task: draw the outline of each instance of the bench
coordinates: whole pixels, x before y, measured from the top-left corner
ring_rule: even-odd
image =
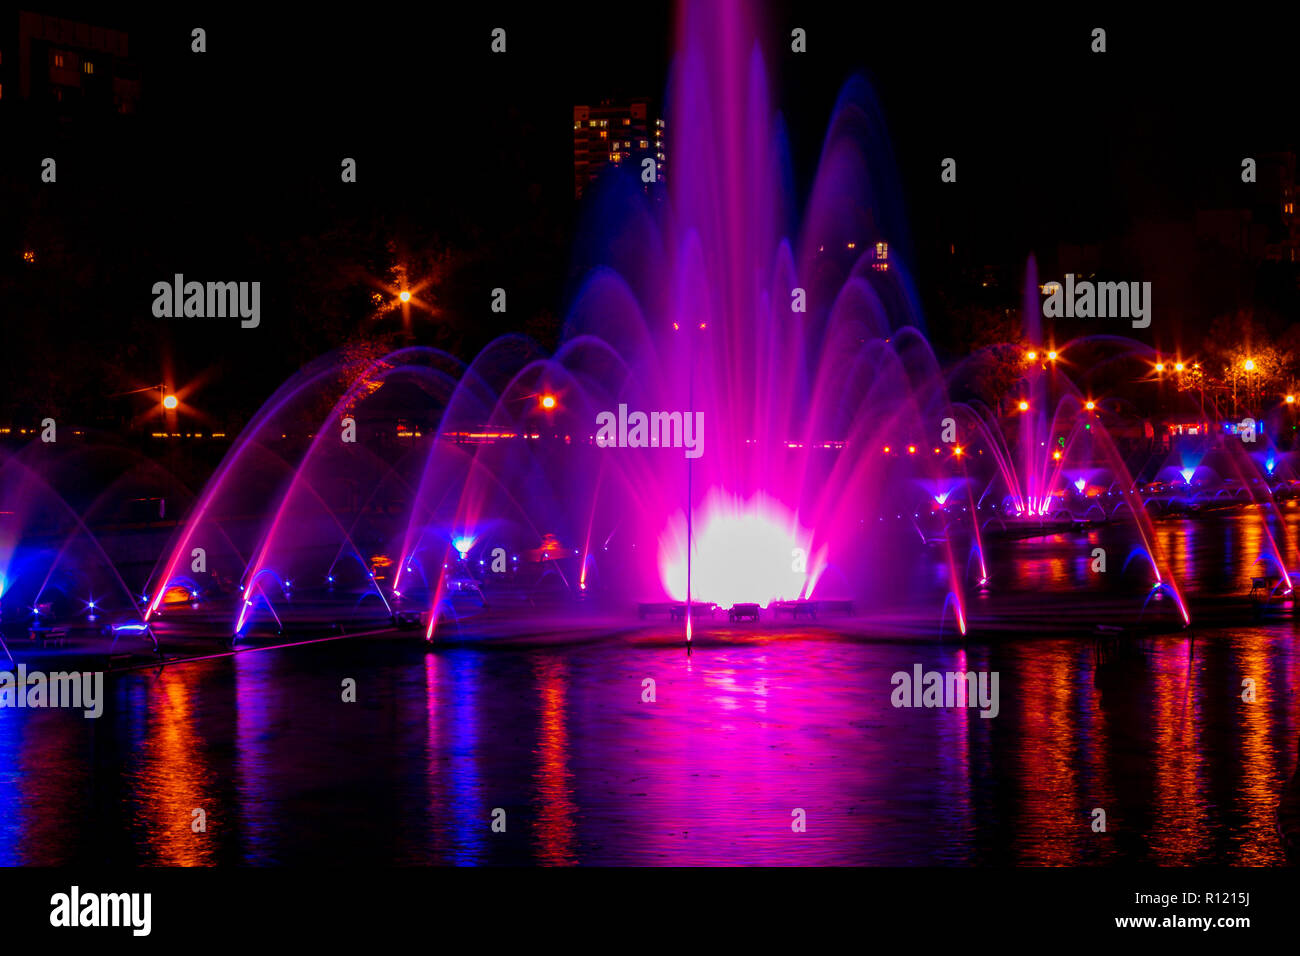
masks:
[[[789,614],[792,619],[796,619],[801,615],[805,615],[815,620],[817,616],[817,606],[816,602],[805,600],[798,600],[794,601],[782,601],[774,602],[771,606],[775,618],[784,613]]]
[[[759,621],[759,605],[756,603],[739,603],[732,606],[728,613],[729,621],[734,622],[745,620]]]
[[[1258,577],[1252,577],[1252,586],[1248,596],[1253,597],[1259,592],[1263,592],[1267,596],[1271,594],[1274,589],[1277,579],[1271,576],[1262,576]]]
[[[711,603],[707,604],[700,602],[692,602],[691,606],[693,618],[700,616],[702,612],[706,612],[711,619],[718,605]],[[670,611],[670,618],[675,621],[680,620],[684,620],[686,615],[686,606],[685,602],[680,602],[671,606]]]
[[[68,627],[34,627],[30,629],[29,635],[31,639],[39,642],[43,648],[56,643],[61,645],[66,641],[68,634]]]

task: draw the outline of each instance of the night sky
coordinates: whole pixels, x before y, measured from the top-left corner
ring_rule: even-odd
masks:
[[[154,382],[159,361],[177,381],[205,380],[205,404],[238,425],[295,367],[357,334],[384,238],[450,264],[437,315],[416,318],[415,337],[468,358],[494,336],[516,328],[553,338],[563,316],[577,208],[572,197],[571,108],[576,103],[663,93],[672,45],[671,8],[601,5],[517,9],[487,4],[463,11],[365,8],[347,18],[320,10],[279,18],[260,8],[148,16],[69,5],[38,10],[127,30],[143,83],[140,115],[59,123],[4,96],[3,206],[0,302],[9,343],[2,365],[11,392],[0,417],[22,418],[57,395],[72,414],[85,418],[104,389]],[[865,71],[880,98],[901,176],[915,272],[939,352],[945,352],[943,305],[963,294],[944,255],[954,243],[962,265],[997,267],[1007,278],[997,300],[1015,302],[1026,257],[1033,252],[1050,275],[1060,243],[1117,243],[1143,221],[1184,230],[1198,208],[1254,203],[1239,175],[1241,157],[1295,147],[1290,29],[1261,15],[1210,24],[1188,14],[1141,19],[1129,12],[1041,13],[1032,17],[845,10],[842,4],[779,3],[767,7],[768,62],[774,94],[789,127],[798,189],[807,190],[837,91],[853,71]],[[226,324],[159,322],[149,314],[151,284],[180,271],[198,279],[262,279],[264,322],[256,337]],[[1176,277],[1193,268],[1175,247],[1147,240],[1124,266]],[[1183,341],[1197,337],[1200,322],[1190,292],[1150,335]],[[508,319],[487,313],[487,290],[505,283],[513,289]],[[328,265],[324,248],[356,252],[352,275]],[[498,24],[508,29],[508,55],[489,54],[488,31]],[[39,183],[40,158],[58,156],[58,186]],[[958,183],[941,184],[938,165],[945,155],[959,159]],[[339,184],[341,157],[358,159],[359,183]],[[809,53],[789,54],[789,29],[808,30]],[[190,30],[198,24],[208,32],[208,53],[190,53]],[[1094,26],[1107,28],[1108,53],[1088,51]],[[37,270],[20,266],[20,251],[30,246],[41,251]],[[62,357],[33,368],[32,354]]]

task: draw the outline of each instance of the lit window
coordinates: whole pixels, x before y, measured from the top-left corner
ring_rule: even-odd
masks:
[[[598,122],[595,120],[589,120],[589,128],[595,128],[598,126]]]
[[[625,127],[631,125],[631,121],[630,118],[624,118],[623,120],[623,124]]]
[[[888,247],[886,242],[876,242],[876,259],[888,259]]]
[[[83,72],[87,74],[93,74],[94,70],[94,64],[88,60],[83,63]]]
[[[639,141],[639,147],[642,149],[647,149],[649,144],[647,140],[643,139]]]
[[[600,135],[600,137],[602,140],[607,138],[607,133],[605,130],[601,130]]]
[[[57,68],[62,68],[64,64],[64,59],[63,54],[59,53],[54,53],[54,66]]]

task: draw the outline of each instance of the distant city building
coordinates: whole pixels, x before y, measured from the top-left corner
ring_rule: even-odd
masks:
[[[1255,198],[1246,205],[1198,210],[1196,214],[1196,236],[1247,260],[1300,263],[1300,222],[1296,215],[1296,155],[1293,151],[1259,155],[1257,162],[1256,184],[1246,187]]]
[[[626,103],[603,102],[597,106],[577,105],[573,110],[575,198],[580,198],[588,185],[595,180],[608,164],[629,165],[635,175],[640,176],[646,159],[651,159],[655,162],[656,182],[663,182],[665,159],[664,133],[665,127],[663,118],[653,116],[649,99],[636,99]]]
[[[129,114],[136,111],[140,95],[140,82],[137,68],[129,58],[128,37],[125,31],[19,10],[16,24],[11,20],[0,25],[0,105],[15,99],[65,115],[114,113]]]
[[[1265,259],[1293,263],[1300,262],[1300,221],[1296,215],[1296,154],[1292,152],[1264,154],[1259,161],[1259,181],[1265,203],[1272,205],[1273,215],[1265,215],[1265,222],[1270,226],[1265,247]]]

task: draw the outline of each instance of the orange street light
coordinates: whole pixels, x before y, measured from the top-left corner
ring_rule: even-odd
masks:
[[[178,399],[175,395],[167,394],[162,400],[162,404],[165,409],[172,410],[176,409],[179,403]]]
[[[1090,400],[1086,402],[1085,407],[1088,410],[1095,410],[1096,406],[1095,401]]]
[[[551,410],[555,408],[557,404],[557,401],[554,395],[546,394],[541,397],[540,404],[544,409]]]
[[[1183,362],[1179,362],[1175,364],[1175,371],[1180,373],[1184,371],[1185,366]]]
[[[1021,400],[1019,403],[1018,407],[1020,411],[1024,412],[1029,410],[1029,402]]]
[[[1253,359],[1246,359],[1243,366],[1246,371],[1252,371],[1256,368]]]
[[[1155,371],[1160,372],[1164,371],[1165,367],[1163,363],[1156,363],[1155,367]]]
[[[1048,352],[1047,355],[1049,361],[1055,361],[1057,358],[1057,352],[1053,350]]]
[[[402,290],[399,294],[399,299],[404,303],[409,302],[411,298],[411,293],[407,290]]]

